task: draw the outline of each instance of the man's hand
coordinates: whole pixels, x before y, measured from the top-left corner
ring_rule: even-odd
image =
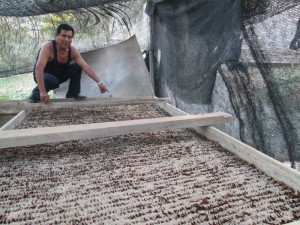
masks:
[[[102,83],[101,82],[98,86],[101,93],[109,92],[105,85]]]
[[[47,92],[40,92],[40,100],[46,104],[49,104],[50,102],[50,98]]]

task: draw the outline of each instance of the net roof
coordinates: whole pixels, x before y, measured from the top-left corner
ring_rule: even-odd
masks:
[[[44,14],[60,12],[68,10],[86,9],[91,7],[102,6],[106,4],[120,2],[125,2],[130,0],[66,0],[65,0],[0,0],[0,16],[13,16],[20,17],[42,15]],[[258,20],[262,20],[279,13],[291,8],[299,4],[300,4],[300,0],[242,0],[241,2],[244,9],[245,15],[245,20],[249,22],[257,22]],[[170,0],[148,0],[153,7],[157,3],[163,2],[167,2]],[[230,4],[231,0],[226,0],[224,4]]]
[[[113,3],[122,2],[126,2],[126,0],[88,0],[90,1],[84,0],[0,0],[0,16],[12,16],[19,17],[34,16],[46,14],[51,13],[55,13],[70,10],[84,9],[92,7],[102,6],[106,4]]]

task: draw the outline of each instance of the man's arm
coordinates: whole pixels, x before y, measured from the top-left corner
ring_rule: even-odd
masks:
[[[84,60],[79,52],[76,48],[72,46],[72,50],[73,58],[76,62],[90,78],[94,80],[98,85],[101,93],[103,93],[108,92],[108,91],[105,85],[101,82],[99,78],[94,71]]]
[[[35,72],[36,80],[39,88],[40,94],[40,100],[44,102],[46,104],[50,102],[50,99],[45,87],[44,78],[44,69],[50,57],[51,53],[50,48],[52,47],[51,44],[52,43],[46,43],[41,49],[39,55],[36,65]]]

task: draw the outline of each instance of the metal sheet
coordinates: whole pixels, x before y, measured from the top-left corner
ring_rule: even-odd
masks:
[[[144,61],[140,47],[135,36],[133,36],[125,41],[112,46],[82,53],[82,56],[86,61],[94,70],[100,78],[106,85],[110,93],[101,94],[97,84],[83,72],[81,83],[81,94],[90,97],[108,97],[110,96],[115,97],[138,96],[138,97],[153,96],[154,93],[149,72]],[[61,84],[59,88],[55,90],[55,98],[64,98],[68,87],[68,82]]]

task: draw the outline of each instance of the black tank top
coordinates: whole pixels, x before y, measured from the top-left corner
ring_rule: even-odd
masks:
[[[64,63],[62,63],[58,62],[57,56],[57,52],[56,41],[54,40],[51,41],[52,43],[54,55],[54,59],[51,61],[47,62],[46,66],[45,67],[44,72],[49,73],[55,76],[59,76],[63,74],[65,74],[64,73],[71,61],[71,47],[69,48],[68,57],[68,62]],[[34,73],[35,75],[35,70],[36,64],[34,67]],[[37,58],[37,60],[39,56],[39,52]]]

